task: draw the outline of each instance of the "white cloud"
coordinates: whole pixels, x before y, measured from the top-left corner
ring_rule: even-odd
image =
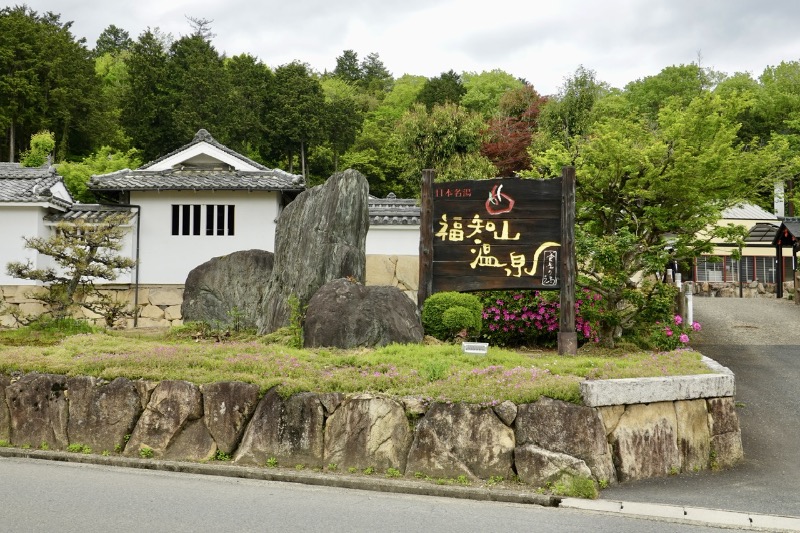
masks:
[[[620,87],[633,80],[657,73],[666,66],[696,61],[700,52],[703,64],[725,72],[748,71],[757,76],[769,65],[800,59],[800,35],[796,31],[800,18],[800,3],[790,0],[605,0],[563,0],[558,2],[537,0],[413,0],[376,2],[372,0],[269,0],[265,2],[201,0],[141,0],[135,3],[115,3],[104,0],[31,0],[25,3],[34,10],[60,12],[63,21],[74,20],[73,34],[86,38],[89,47],[110,23],[126,29],[134,39],[147,27],[157,27],[176,36],[192,31],[185,16],[212,20],[213,43],[219,51],[232,55],[249,52],[273,67],[295,60],[306,62],[318,71],[331,70],[342,51],[350,48],[363,57],[375,51],[395,77],[405,73],[434,76],[447,71],[481,71],[499,68],[531,82],[541,93],[551,93],[581,64],[596,71],[599,79]]]

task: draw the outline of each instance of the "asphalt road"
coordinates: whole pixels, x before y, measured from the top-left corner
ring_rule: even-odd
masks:
[[[322,532],[326,533],[425,532],[448,533],[481,532],[557,532],[672,533],[721,531],[714,528],[530,505],[387,493],[200,475],[14,458],[0,458],[0,532],[20,533],[54,531],[61,533],[126,532],[170,533],[191,532]]]
[[[745,456],[743,463],[733,469],[720,472],[707,472],[627,483],[602,491],[601,499],[672,504],[786,516],[800,516],[800,369],[800,307],[791,302],[762,299],[696,298],[694,302],[695,319],[703,326],[694,348],[731,369],[736,375],[736,399]]]

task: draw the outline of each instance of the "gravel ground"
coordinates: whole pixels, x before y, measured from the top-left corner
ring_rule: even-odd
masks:
[[[696,297],[693,300],[694,320],[701,324],[702,330],[692,336],[692,344],[761,345],[800,345],[800,306],[791,301],[765,298],[730,298]]]

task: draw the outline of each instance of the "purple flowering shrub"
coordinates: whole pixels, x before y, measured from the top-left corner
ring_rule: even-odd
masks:
[[[676,314],[672,318],[668,323],[656,322],[652,328],[648,340],[650,345],[654,348],[663,351],[670,351],[679,348],[688,348],[691,334],[701,330],[701,326],[697,321],[687,324],[681,316]]]
[[[558,292],[544,292],[529,290],[512,290],[510,291],[486,291],[478,294],[483,303],[483,325],[481,336],[485,341],[498,346],[553,346],[557,344],[560,312],[560,297]],[[601,297],[585,289],[576,293],[575,313],[576,329],[579,342],[595,342],[599,341],[596,325],[589,317],[595,314]]]

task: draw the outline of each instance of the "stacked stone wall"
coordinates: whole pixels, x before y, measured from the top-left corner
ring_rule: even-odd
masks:
[[[257,387],[236,381],[197,386],[185,381],[144,382],[119,378],[110,382],[94,378],[31,373],[23,375],[0,375],[0,438],[15,446],[60,450],[76,445],[88,452],[157,459],[204,461],[226,454],[235,464],[259,466],[270,464],[292,467],[325,468],[335,463],[340,471],[372,469],[379,472],[394,469],[410,477],[422,474],[435,478],[465,478],[479,480],[516,475],[531,486],[542,486],[569,476],[587,477],[603,484],[732,466],[742,459],[741,434],[732,396],[593,407],[544,398],[532,403],[517,405],[507,401],[494,406],[424,402],[416,398],[394,398],[375,394],[301,393],[284,399],[273,388],[259,399]]]

